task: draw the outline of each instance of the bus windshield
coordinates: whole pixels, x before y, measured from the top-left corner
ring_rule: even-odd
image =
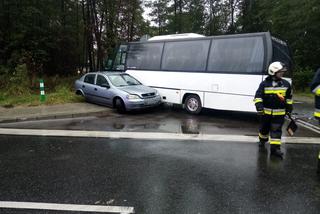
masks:
[[[291,55],[291,53],[287,44],[283,41],[277,38],[273,37],[272,38],[272,42],[273,52],[272,61],[278,61],[283,62],[287,67],[288,65],[288,70],[285,74],[285,77],[292,77],[292,73],[293,65]]]
[[[123,44],[119,46],[119,47],[116,51],[116,53],[113,60],[112,59],[108,60],[108,70],[120,71],[124,71],[125,69],[125,65],[127,50],[127,45],[125,44]]]

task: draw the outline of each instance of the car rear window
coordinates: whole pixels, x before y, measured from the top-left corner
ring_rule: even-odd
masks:
[[[92,84],[94,84],[95,74],[89,74],[85,76],[84,81],[84,82]]]

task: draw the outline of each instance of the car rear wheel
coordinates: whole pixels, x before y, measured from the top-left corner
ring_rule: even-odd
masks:
[[[82,91],[78,90],[76,91],[76,95],[79,95],[84,97],[84,95]]]
[[[126,110],[125,105],[122,99],[118,98],[116,98],[115,102],[115,106],[118,112],[120,113],[124,113]]]
[[[195,114],[199,114],[201,112],[202,108],[201,100],[200,100],[199,96],[192,94],[190,95],[188,95],[185,100],[184,105],[185,105],[185,109],[186,109],[188,113]]]

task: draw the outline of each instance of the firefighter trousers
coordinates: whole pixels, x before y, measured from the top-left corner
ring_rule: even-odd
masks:
[[[282,129],[283,123],[284,125],[284,116],[266,115],[261,115],[260,118],[259,138],[260,142],[266,142],[269,140],[270,145],[273,146],[280,147],[281,143]]]

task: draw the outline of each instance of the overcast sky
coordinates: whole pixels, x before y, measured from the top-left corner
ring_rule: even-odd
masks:
[[[151,12],[151,8],[147,8],[144,6],[146,1],[147,0],[143,0],[142,3],[142,7],[144,11],[143,16],[145,20],[149,20],[150,21],[152,25],[155,25],[155,23],[151,22],[151,18],[147,15]],[[154,1],[156,0],[152,0],[150,1]]]

